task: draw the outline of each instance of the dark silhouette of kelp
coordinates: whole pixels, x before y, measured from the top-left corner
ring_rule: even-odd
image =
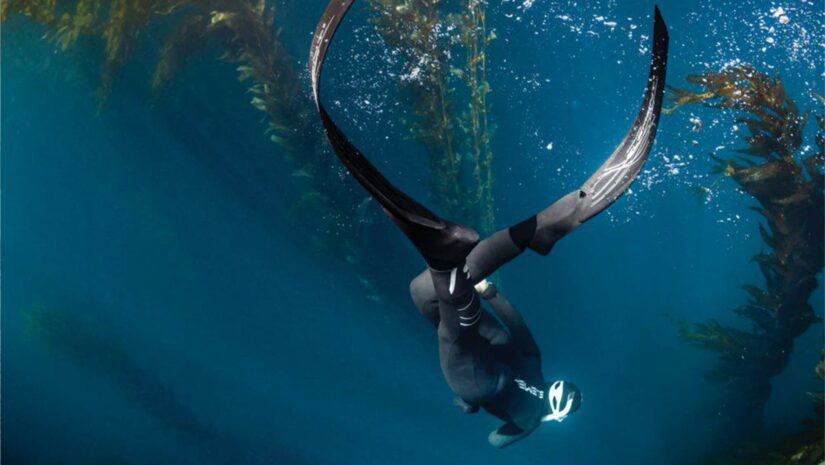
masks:
[[[23,315],[33,333],[40,337],[51,354],[82,369],[88,373],[109,381],[115,390],[128,401],[137,404],[148,414],[164,426],[193,442],[209,448],[211,453],[217,452],[230,463],[229,458],[238,456],[240,449],[211,426],[201,421],[192,410],[180,401],[177,395],[154,374],[140,366],[129,354],[118,339],[105,333],[89,320],[71,312],[51,309],[41,306],[33,306],[23,311]]]
[[[817,275],[823,268],[823,168],[825,151],[823,119],[819,117],[820,130],[816,137],[818,152],[808,155],[801,149],[808,113],[801,114],[794,100],[787,95],[779,77],[771,77],[747,65],[740,65],[721,71],[689,76],[687,80],[701,88],[700,92],[674,88],[669,96],[671,112],[680,106],[699,103],[714,109],[728,109],[744,114],[735,120],[748,128],[745,147],[735,151],[742,155],[730,158],[714,158],[717,165],[714,172],[733,180],[738,188],[757,201],[758,206],[752,207],[765,221],[759,225],[760,235],[767,249],[753,257],[764,278],[764,284],[742,286],[750,299],[734,311],[751,323],[751,329],[743,330],[725,326],[714,320],[704,323],[682,324],[681,335],[692,344],[717,354],[717,365],[707,373],[709,379],[722,383],[729,389],[719,408],[720,414],[726,422],[726,430],[733,438],[759,440],[763,408],[771,393],[770,379],[783,371],[791,354],[795,340],[819,319],[808,301],[817,284]]]
[[[493,126],[489,123],[487,95],[490,91],[487,75],[486,47],[495,37],[486,27],[486,1],[465,0],[451,4],[426,0],[369,0],[375,13],[372,19],[385,43],[403,58],[404,73],[399,76],[398,84],[412,110],[412,118],[406,122],[414,139],[420,141],[428,152],[431,194],[436,204],[452,219],[477,226],[483,233],[491,233],[495,226],[492,191],[493,182],[491,136]],[[465,62],[453,64],[456,60],[450,57],[463,55]],[[448,12],[448,6],[457,7],[455,12]],[[456,110],[467,107],[465,112]],[[455,84],[462,84],[463,90]]]
[[[825,432],[823,420],[825,413],[825,398],[822,391],[808,394],[814,403],[813,411],[816,415],[801,421],[801,431],[776,438],[771,438],[764,446],[750,450],[739,450],[722,458],[715,459],[708,461],[706,465],[821,465],[825,459]],[[821,383],[825,379],[825,361],[821,359],[815,369],[815,374]]]
[[[286,444],[253,444],[223,433],[218,429],[202,420],[176,393],[153,372],[143,367],[132,357],[119,339],[111,334],[104,325],[73,312],[33,305],[21,312],[31,332],[42,340],[50,354],[56,358],[76,366],[85,372],[108,382],[123,399],[138,406],[150,417],[177,435],[181,440],[189,442],[203,450],[211,463],[231,464],[246,463],[284,463],[305,464],[317,462],[294,452]]]

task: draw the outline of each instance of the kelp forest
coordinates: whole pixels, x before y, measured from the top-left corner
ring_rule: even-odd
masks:
[[[691,346],[712,353],[713,363],[703,374],[717,394],[713,408],[719,432],[715,451],[707,456],[705,465],[823,465],[824,392],[776,392],[772,383],[787,369],[798,339],[812,328],[823,331],[815,300],[825,259],[825,99],[821,94],[789,95],[778,72],[738,63],[683,78],[669,70],[662,129],[676,119],[669,117],[691,109],[738,130],[739,149],[709,154],[712,167],[695,191],[703,207],[722,190],[741,194],[741,213],[753,219],[753,237],[761,239],[761,250],[742,266],[759,272],[758,282],[729,283],[742,305],[730,309],[741,325],[727,325],[715,319],[678,322],[679,335],[668,336],[693,353]],[[109,111],[139,49],[150,35],[162,45],[152,49],[151,71],[137,78],[146,85],[146,106],[182,85],[179,77],[198,60],[213,59],[244,87],[243,106],[262,120],[255,132],[287,168],[290,198],[258,200],[253,210],[262,217],[286,203],[289,216],[276,219],[299,230],[287,239],[318,264],[333,263],[348,271],[342,274],[366,301],[383,301],[398,297],[384,290],[387,273],[374,266],[383,251],[370,245],[370,231],[382,212],[360,187],[351,181],[326,142],[309,90],[304,53],[297,54],[280,32],[288,26],[274,0],[5,0],[0,3],[0,25],[14,20],[34,22],[56,54],[80,50],[99,59],[100,68],[84,70],[96,80],[95,102],[100,116]],[[424,161],[427,198],[423,203],[446,218],[475,227],[483,237],[504,226],[496,218],[494,137],[496,125],[491,97],[489,48],[496,46],[496,30],[488,22],[488,0],[364,0],[370,30],[398,60],[401,71],[390,75],[401,104],[399,125]],[[127,401],[192,443],[205,443],[221,463],[234,463],[247,452],[240,439],[219,432],[207,423],[158,376],[140,366],[110,330],[74,311],[33,306],[18,310],[30,329],[55,356],[104,377]],[[773,432],[763,420],[769,399],[774,395],[810,397],[810,414],[795,433]],[[810,360],[810,377],[825,382],[825,359]],[[555,17],[574,30],[566,11]],[[662,143],[660,135],[649,158],[656,159]],[[523,13],[534,4],[529,0],[521,6]],[[276,230],[275,218],[263,223]],[[268,186],[255,186],[252,192],[266,191]],[[245,157],[242,150],[226,157]],[[805,109],[802,100],[817,103]],[[685,58],[674,54],[670,63]],[[678,42],[678,28],[671,35]]]
[[[749,450],[750,454],[719,463],[740,463],[779,464],[817,464],[823,461],[823,400],[821,392],[811,394],[815,415],[807,424],[808,432],[801,437],[782,440],[780,450],[767,452],[742,441],[774,437],[763,430],[762,412],[771,394],[771,380],[784,371],[793,350],[795,340],[813,325],[821,323],[810,302],[823,266],[823,167],[825,163],[825,122],[822,105],[813,113],[818,127],[814,136],[816,149],[809,153],[804,149],[805,126],[811,115],[810,111],[801,112],[795,100],[787,94],[780,78],[759,71],[748,65],[738,65],[729,69],[686,77],[698,90],[671,88],[669,113],[685,105],[703,104],[710,111],[731,110],[736,116],[730,123],[745,126],[744,145],[731,157],[712,156],[716,164],[712,172],[715,178],[711,185],[698,187],[697,193],[703,197],[713,194],[712,189],[735,188],[745,193],[755,202],[749,208],[761,218],[758,227],[765,249],[751,259],[761,272],[763,283],[741,284],[747,300],[733,311],[749,323],[748,330],[725,326],[714,320],[701,323],[682,323],[681,336],[691,344],[716,354],[717,364],[705,374],[708,379],[725,387],[718,409],[733,450]],[[811,360],[816,376],[823,377],[823,361]],[[730,184],[719,182],[726,178],[732,180]],[[820,104],[824,103],[821,96],[816,95]]]
[[[208,47],[219,48],[221,61],[236,67],[238,79],[248,85],[251,105],[264,115],[264,133],[277,147],[276,151],[292,166],[293,179],[302,192],[294,201],[292,221],[299,221],[311,234],[302,245],[322,257],[332,256],[358,268],[358,278],[370,298],[381,299],[368,267],[361,265],[365,258],[365,231],[376,211],[361,192],[348,183],[341,182],[342,172],[325,145],[302,79],[303,63],[290,53],[280,36],[281,24],[274,4],[263,0],[176,0],[104,1],[14,0],[3,3],[0,20],[19,13],[46,27],[45,37],[61,52],[80,45],[81,38],[91,37],[102,50],[103,60],[97,94],[98,105],[103,109],[114,85],[149,26],[162,21],[167,32],[150,83],[152,94],[162,93],[191,58]],[[488,120],[486,46],[496,36],[486,28],[485,3],[472,0],[448,2],[393,0],[370,0],[375,27],[385,42],[404,56],[406,72],[398,80],[398,86],[406,97],[410,116],[405,122],[411,137],[425,148],[430,174],[429,190],[433,201],[450,217],[474,225],[485,233],[495,228],[491,141],[492,123]]]

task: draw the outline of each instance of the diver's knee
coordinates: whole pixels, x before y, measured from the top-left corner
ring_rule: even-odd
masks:
[[[512,339],[509,333],[505,331],[498,331],[488,340],[492,346],[506,346],[512,344]]]
[[[409,288],[412,299],[418,308],[423,308],[427,301],[436,299],[435,289],[428,271],[424,271],[411,281]]]

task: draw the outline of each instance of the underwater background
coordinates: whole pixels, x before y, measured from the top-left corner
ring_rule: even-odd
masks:
[[[153,90],[156,66],[171,33],[191,10],[167,11],[133,31],[128,53],[107,61],[100,32],[90,28],[64,50],[59,18],[43,20],[31,11],[50,2],[6,1],[2,32],[2,462],[10,464],[418,464],[422,463],[697,464],[741,450],[759,453],[806,429],[802,420],[820,418],[808,393],[822,392],[822,381],[813,374],[823,347],[822,325],[816,322],[795,339],[787,363],[775,377],[757,429],[751,417],[729,417],[724,406],[737,384],[706,379],[718,356],[687,342],[685,325],[712,320],[747,331],[753,324],[733,311],[749,300],[743,286],[765,281],[752,256],[769,249],[760,233],[756,201],[727,177],[714,175],[712,154],[733,159],[745,144],[735,111],[688,105],[662,117],[656,142],[643,174],[625,197],[556,246],[547,258],[527,252],[497,274],[500,289],[523,313],[543,351],[545,376],[574,381],[584,392],[582,411],[561,424],[546,424],[527,439],[503,451],[488,447],[485,436],[500,424],[493,416],[458,412],[439,368],[435,331],[409,301],[408,282],[425,267],[413,248],[340,167],[326,145],[310,103],[306,63],[311,37],[326,1],[205,2],[207,27],[228,19],[214,14],[218,4],[246,4],[275,12],[274,23],[263,22],[288,54],[270,66],[291,83],[292,106],[262,101],[240,67],[256,61],[230,36],[188,45],[203,48]],[[519,222],[580,185],[618,145],[637,113],[648,71],[653,2],[509,0],[469,4],[486,10],[485,39],[487,134],[479,140],[491,156],[492,180],[482,181],[481,214],[438,203],[448,186],[434,174],[433,142],[410,128],[420,97],[408,87],[419,77],[391,41],[392,22],[375,21],[382,5],[402,14],[410,2],[361,0],[343,24],[326,64],[325,101],[351,138],[393,182],[440,214],[454,213],[487,232]],[[690,88],[685,76],[749,64],[770,76],[778,75],[802,112],[812,110],[798,156],[817,152],[815,115],[823,115],[823,6],[815,1],[662,0],[659,5],[671,32],[668,85]],[[460,88],[468,68],[457,50],[445,83]],[[814,315],[822,316],[821,260],[814,273],[818,286],[807,300]],[[455,113],[478,111],[479,100],[457,96]],[[462,2],[442,1],[434,7],[460,15]],[[58,11],[74,11],[78,2],[58,2]],[[151,12],[175,8],[154,1]],[[695,189],[709,186],[713,192],[698,198]]]

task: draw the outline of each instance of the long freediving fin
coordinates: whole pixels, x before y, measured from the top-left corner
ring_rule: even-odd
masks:
[[[604,210],[619,198],[637,178],[647,160],[654,141],[660,115],[665,85],[669,40],[668,30],[657,6],[655,12],[653,44],[649,78],[641,108],[629,132],[608,159],[579,189],[564,196],[535,217],[535,232],[528,247],[545,256],[557,241],[588,220]]]
[[[448,269],[459,264],[479,241],[479,235],[471,228],[442,219],[390,183],[349,140],[332,119],[321,102],[320,95],[321,76],[326,53],[335,33],[354,0],[331,0],[321,18],[314,35],[310,52],[309,67],[314,99],[329,142],[344,165],[362,186],[379,202],[390,217],[409,238],[431,267],[438,269]]]

